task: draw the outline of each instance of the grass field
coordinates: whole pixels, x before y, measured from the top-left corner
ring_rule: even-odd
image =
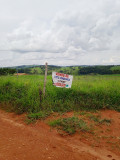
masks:
[[[25,112],[31,113],[35,113],[40,111],[51,112],[63,112],[74,111],[85,110],[89,111],[93,110],[93,111],[101,109],[106,109],[106,108],[115,110],[120,111],[120,75],[96,75],[78,76],[74,76],[72,88],[71,89],[61,88],[56,88],[56,87],[52,85],[52,78],[51,76],[47,76],[46,94],[44,98],[41,94],[42,89],[43,91],[44,76],[40,75],[27,75],[23,76],[19,76],[17,80],[17,76],[1,76],[0,79],[0,103],[3,104],[7,104],[5,109],[9,111],[14,111],[19,114]]]

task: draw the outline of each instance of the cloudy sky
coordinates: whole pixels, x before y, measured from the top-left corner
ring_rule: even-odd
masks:
[[[0,0],[0,67],[9,66],[14,66],[26,64],[43,64],[47,62],[52,65],[99,65],[120,64],[120,0]]]

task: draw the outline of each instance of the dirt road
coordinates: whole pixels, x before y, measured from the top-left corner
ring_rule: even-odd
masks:
[[[63,137],[58,134],[56,130],[51,130],[49,126],[42,121],[38,121],[36,124],[32,125],[28,125],[23,122],[25,115],[19,116],[12,113],[7,113],[1,110],[0,111],[0,160],[120,160],[120,154],[113,153],[113,152],[104,147],[98,147],[100,146],[93,147],[86,143],[82,143],[84,142],[78,138],[80,136],[73,137],[75,136],[71,136]]]

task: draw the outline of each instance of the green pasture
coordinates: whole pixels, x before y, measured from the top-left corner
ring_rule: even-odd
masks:
[[[8,106],[6,109],[10,111],[14,111],[19,114],[25,112],[31,113],[35,113],[40,111],[51,112],[64,112],[73,111],[86,110],[90,111],[93,110],[93,111],[101,109],[113,109],[119,111],[120,111],[120,75],[94,75],[78,76],[74,76],[73,81],[72,87],[71,89],[61,88],[56,88],[56,87],[52,85],[52,76],[47,76],[46,93],[45,98],[41,93],[43,89],[44,77],[45,76],[39,75],[26,75],[24,76],[19,76],[17,79],[17,76],[0,76],[0,100],[1,106]]]

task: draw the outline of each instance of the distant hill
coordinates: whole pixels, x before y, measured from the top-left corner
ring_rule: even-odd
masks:
[[[13,67],[17,69],[19,73],[36,74],[44,74],[45,72],[45,66],[43,65],[33,65],[29,66],[23,65],[25,66],[21,66]],[[48,74],[52,74],[52,71],[60,72],[62,73],[71,74],[78,75],[79,67],[77,66],[73,66],[65,67],[67,66],[62,67],[60,66],[48,65]]]
[[[75,75],[79,75],[94,74],[103,74],[101,75],[108,74],[120,74],[120,65],[111,65],[105,66],[101,65],[91,66],[86,65],[78,66],[62,66],[48,65],[48,74],[52,74],[52,71],[54,71],[67,74]],[[11,67],[9,68],[15,69],[19,72],[17,73],[35,74],[38,74],[43,75],[45,72],[45,65],[23,65],[21,66]]]
[[[115,65],[117,66],[111,65],[107,66],[93,66],[83,67],[79,70],[78,74],[86,75],[87,74],[102,74],[100,75],[109,74],[120,74],[120,65]]]

